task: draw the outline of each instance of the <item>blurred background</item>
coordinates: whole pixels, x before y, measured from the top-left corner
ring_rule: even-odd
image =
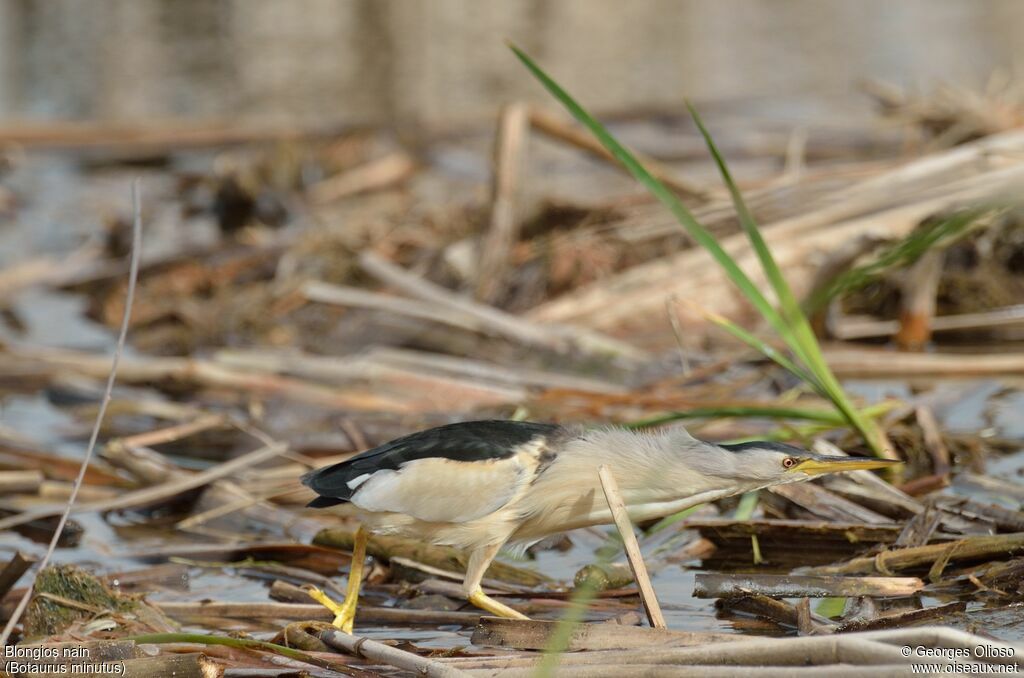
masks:
[[[170,118],[204,118],[401,125],[439,129],[494,114],[500,104],[515,99],[544,100],[540,90],[509,55],[504,40],[513,40],[574,89],[581,100],[600,111],[678,108],[683,99],[748,101],[748,109],[844,117],[868,110],[869,102],[856,88],[862,78],[881,78],[900,86],[931,87],[937,82],[982,87],[993,74],[1017,68],[1023,55],[1024,5],[1013,0],[867,0],[853,3],[840,0],[638,0],[627,4],[613,0],[514,0],[490,4],[465,0],[306,0],[296,3],[279,0],[1,0],[0,5],[0,115],[6,118],[59,118],[137,121]]]

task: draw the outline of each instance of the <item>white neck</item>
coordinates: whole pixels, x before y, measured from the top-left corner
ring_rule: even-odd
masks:
[[[642,521],[667,516],[687,508],[763,486],[765,482],[752,479],[746,483],[737,483],[736,455],[710,443],[695,440],[684,432],[646,434],[620,429],[587,431],[560,451],[557,458],[537,480],[518,508],[530,519],[519,530],[520,537],[549,534],[557,531],[613,522],[596,470],[601,465],[608,465],[617,481],[631,520]]]
[[[666,517],[695,506],[759,488],[750,488],[750,490],[710,490],[684,498],[668,501],[627,505],[627,512],[631,520],[635,523]],[[579,518],[579,523],[565,529],[575,529],[581,527],[613,523],[613,518],[607,503],[596,503],[592,510]]]

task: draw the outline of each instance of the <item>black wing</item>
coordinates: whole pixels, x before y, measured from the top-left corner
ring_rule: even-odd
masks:
[[[321,508],[343,503],[349,500],[355,491],[348,483],[364,475],[383,470],[397,470],[408,462],[433,457],[465,462],[507,458],[512,456],[517,448],[539,437],[548,437],[560,428],[554,424],[498,420],[487,420],[451,424],[422,431],[405,436],[371,449],[343,462],[309,472],[302,477],[302,483],[320,495],[307,506]]]

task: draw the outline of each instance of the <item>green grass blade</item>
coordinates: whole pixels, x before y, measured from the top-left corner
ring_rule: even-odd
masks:
[[[524,53],[514,46],[509,45],[517,57],[554,97],[581,123],[590,130],[605,148],[643,185],[668,208],[689,234],[712,255],[733,282],[786,343],[807,369],[802,369],[786,358],[780,361],[778,352],[773,351],[769,356],[804,379],[832,401],[848,420],[864,437],[876,454],[884,455],[884,436],[874,423],[862,417],[850,401],[827,365],[808,322],[770,254],[724,162],[706,133],[702,128],[735,202],[741,222],[760,258],[783,311],[777,310],[711,234],[692,215],[673,192],[655,177],[594,118]],[[747,333],[743,340],[749,343],[753,336]]]
[[[583,623],[589,607],[595,600],[598,592],[591,580],[575,588],[569,599],[568,604],[547,641],[540,660],[533,674],[534,678],[551,678],[556,675],[561,655],[567,651],[576,628]],[[606,548],[603,552],[599,552],[595,562],[602,565],[611,563],[613,559],[622,549],[611,552]]]
[[[780,333],[792,352],[814,375],[816,383],[821,386],[827,396],[861,434],[877,455],[884,455],[884,438],[874,422],[862,417],[854,406],[827,364],[808,320],[771,253],[744,200],[724,160],[694,107],[688,104],[692,116],[706,143],[732,199],[738,218],[760,261],[765,274],[777,297],[783,318],[791,331],[786,333]]]
[[[743,521],[751,519],[759,501],[759,491],[752,491],[743,494],[733,515],[733,520]],[[752,561],[754,565],[758,565],[764,562],[760,549],[759,541],[756,534],[751,534]]]
[[[648,535],[652,535],[665,529],[676,523],[680,522],[705,505],[699,504],[670,515],[661,519],[646,531]]]
[[[687,101],[687,106],[702,136],[730,194],[740,224],[752,245],[778,301],[784,319],[792,326],[796,325],[802,314],[796,299],[769,249],[722,156],[694,106]]]
[[[722,316],[707,311],[700,310],[706,319],[730,333],[736,338],[762,354],[810,385],[823,396],[829,397],[824,386],[815,375],[802,366],[795,363],[782,353],[750,332]]]
[[[857,290],[887,271],[897,267],[909,265],[932,247],[950,244],[970,232],[974,224],[984,216],[993,214],[993,208],[985,207],[960,211],[930,226],[916,229],[897,243],[885,249],[873,260],[843,273],[811,296],[804,305],[805,313],[814,314],[833,299]]]
[[[820,600],[816,608],[815,612],[820,615],[827,618],[838,618],[842,616],[845,610],[847,601],[846,597],[827,597]]]
[[[600,142],[624,167],[633,176],[667,207],[685,229],[700,245],[706,249],[725,271],[729,278],[779,334],[784,335],[790,333],[782,317],[757,287],[709,232],[699,223],[671,190],[647,171],[639,161],[607,131],[605,127],[594,118],[524,53],[513,45],[509,45],[513,52],[550,93],[582,124],[589,129]]]
[[[758,491],[756,491],[747,492],[742,495],[732,517],[736,520],[750,520],[758,504]]]

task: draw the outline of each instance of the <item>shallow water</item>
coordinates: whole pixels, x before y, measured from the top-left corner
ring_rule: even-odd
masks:
[[[35,194],[62,195],[61,200],[30,205],[19,211],[17,222],[0,227],[0,266],[37,253],[66,253],[77,246],[84,234],[95,233],[99,222],[82,217],[81,205],[112,205],[127,197],[125,174],[113,175],[88,192],[59,164],[42,163]],[[939,401],[935,409],[945,426],[953,430],[1024,440],[1024,394],[1015,385],[994,380],[978,381],[961,380],[938,384]],[[110,352],[114,341],[109,331],[83,317],[84,300],[75,295],[39,290],[19,294],[14,308],[27,327],[23,335],[0,323],[0,341],[33,343]],[[0,401],[0,427],[68,457],[77,458],[85,451],[81,433],[87,422],[78,421],[40,395],[7,394]],[[56,562],[81,564],[102,573],[136,569],[145,565],[125,554],[172,540],[188,542],[191,538],[155,528],[126,541],[115,528],[95,514],[74,517],[86,530],[78,548],[57,550]],[[694,570],[668,565],[654,574],[654,582],[670,628],[698,631],[733,631],[734,622],[716,617],[713,601],[692,598]],[[188,591],[164,590],[153,594],[156,599],[193,600],[266,601],[266,583],[216,568],[192,568]],[[594,550],[602,541],[599,534],[589,531],[574,534],[575,546],[567,551],[541,551],[531,566],[558,580],[570,582],[577,569],[595,560]],[[468,632],[443,629],[360,629],[372,636],[405,639],[425,645],[450,646],[468,640]],[[1009,639],[1024,639],[1024,618],[1019,607],[1005,610],[972,610],[971,617],[999,636]],[[850,390],[872,401],[888,396],[906,397],[912,394],[910,386],[901,382],[851,381]],[[989,473],[1003,477],[1024,478],[1024,450],[989,462]],[[17,550],[39,555],[44,547],[12,533],[0,533],[0,560]],[[158,228],[153,246],[160,249]]]

